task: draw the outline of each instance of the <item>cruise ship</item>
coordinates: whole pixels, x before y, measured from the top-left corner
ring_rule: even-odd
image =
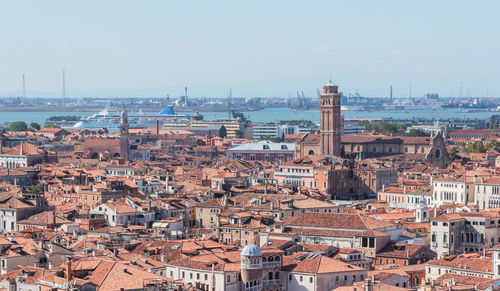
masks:
[[[130,128],[140,128],[154,126],[159,122],[161,126],[165,121],[174,121],[189,120],[191,115],[176,115],[172,106],[168,106],[157,114],[143,113],[141,110],[137,113],[128,113],[128,120]],[[119,130],[120,120],[120,112],[109,112],[106,107],[104,110],[89,117],[83,118],[74,125],[73,128],[81,128],[96,129],[107,128],[107,130],[111,132]]]

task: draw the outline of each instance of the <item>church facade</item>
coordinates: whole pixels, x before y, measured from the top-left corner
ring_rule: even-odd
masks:
[[[122,158],[124,161],[137,160],[141,160],[145,161],[150,160],[149,150],[142,148],[140,144],[130,144],[130,138],[128,116],[127,112],[124,109],[121,113],[119,136],[118,138],[100,139],[95,138],[87,139],[84,144],[84,156],[89,158],[100,159]]]
[[[439,168],[446,168],[451,162],[446,146],[445,140],[442,132],[434,132],[431,137],[412,137],[396,136],[370,135],[343,135],[343,121],[340,109],[341,105],[341,95],[338,91],[338,86],[329,83],[323,87],[323,91],[320,95],[320,129],[315,133],[306,134],[299,140],[295,144],[295,159],[309,155],[321,154],[354,159],[379,158],[395,156],[394,158],[401,158],[411,160],[428,162]]]

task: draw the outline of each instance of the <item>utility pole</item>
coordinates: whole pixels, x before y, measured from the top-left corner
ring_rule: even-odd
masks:
[[[21,104],[25,104],[26,92],[25,76],[26,75],[22,74],[22,99]]]
[[[62,74],[62,83],[63,103],[65,100],[66,96],[66,92],[65,77],[65,69],[63,69]]]
[[[232,93],[232,89],[230,88],[228,99],[228,117],[230,120],[231,116],[231,103]]]

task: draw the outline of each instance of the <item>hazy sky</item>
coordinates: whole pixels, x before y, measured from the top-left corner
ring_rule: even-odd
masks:
[[[464,1],[450,0],[408,1],[402,0],[288,1],[224,1],[116,0],[84,1],[17,0],[1,2],[0,10],[0,97],[21,93],[21,74],[26,74],[27,96],[62,96],[62,69],[66,69],[68,93],[71,97],[86,96],[179,96],[187,85],[192,96],[222,96],[232,87],[233,96],[294,96],[297,89],[311,96],[332,76],[344,92],[356,92],[370,96],[387,96],[392,83],[395,96],[408,97],[411,82],[413,97],[429,92],[437,92],[443,96],[457,95],[462,82],[464,95],[469,88],[472,95],[500,95],[500,1]]]

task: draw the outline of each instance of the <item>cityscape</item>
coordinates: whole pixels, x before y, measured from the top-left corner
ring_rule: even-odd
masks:
[[[500,171],[500,75],[499,40],[490,36],[498,25],[498,3],[488,0],[483,3],[370,1],[315,1],[304,3],[254,1],[253,5],[215,0],[211,3],[182,1],[60,3],[52,1],[6,4],[0,22],[7,30],[0,51],[0,167],[0,290],[19,291],[101,290],[108,291],[186,291],[401,291],[500,290]],[[12,25],[22,14],[24,22]]]

